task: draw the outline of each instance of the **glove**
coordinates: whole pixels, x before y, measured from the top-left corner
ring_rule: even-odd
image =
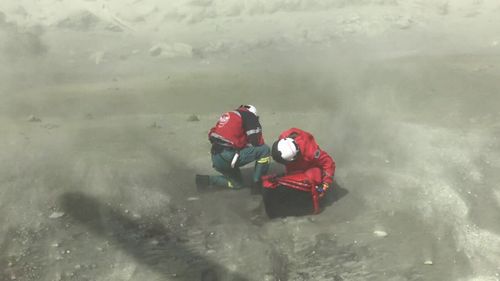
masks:
[[[319,194],[319,196],[320,198],[324,196],[326,192],[329,188],[329,184],[327,183],[323,183],[320,185],[316,186],[316,190]]]

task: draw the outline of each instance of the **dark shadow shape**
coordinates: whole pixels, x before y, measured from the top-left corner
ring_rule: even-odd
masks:
[[[59,199],[62,207],[69,216],[87,227],[92,233],[115,241],[138,262],[147,266],[166,277],[177,280],[192,281],[192,280],[211,281],[223,280],[232,281],[246,281],[247,279],[236,273],[231,273],[222,266],[191,250],[184,244],[185,240],[177,236],[159,223],[152,223],[142,220],[133,220],[125,216],[120,212],[100,202],[96,199],[81,192],[64,193]],[[179,274],[178,269],[189,268]],[[157,244],[150,243],[152,238],[156,240]],[[177,274],[174,278],[173,273]]]
[[[313,205],[311,193],[292,189],[285,187],[279,187],[275,189],[264,189],[262,194],[263,198],[264,206],[265,211],[269,218],[285,217],[292,216],[304,216],[313,214]],[[326,208],[347,195],[349,193],[347,189],[342,188],[338,183],[334,182],[331,187],[320,201],[320,206],[321,212]]]

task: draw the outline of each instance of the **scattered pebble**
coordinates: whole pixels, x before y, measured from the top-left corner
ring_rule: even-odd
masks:
[[[70,254],[72,252],[70,250],[66,250],[65,252],[66,254]]]
[[[188,121],[192,122],[195,121],[200,121],[199,117],[197,115],[193,114],[194,115],[190,115],[187,120]]]
[[[150,128],[157,129],[161,128],[161,126],[156,123],[158,122],[154,121],[150,126]]]
[[[31,122],[40,122],[42,121],[39,117],[32,115],[31,114],[28,118],[28,121]]]
[[[78,264],[73,267],[77,270],[81,269],[81,266],[82,265]]]
[[[200,199],[199,197],[189,197],[188,196],[187,201],[196,201]]]
[[[55,243],[51,244],[52,247],[56,247],[56,248],[60,246],[59,243]]]
[[[10,261],[8,264],[8,267],[12,267],[13,265],[12,261],[11,263]]]
[[[124,212],[127,214],[130,212],[127,208]]]
[[[44,128],[51,130],[50,129],[58,128],[60,126],[56,124],[49,124],[51,123],[42,125],[40,126]]]
[[[433,262],[430,260],[426,260],[425,262],[424,260],[424,265],[433,265]]]
[[[60,217],[64,216],[65,213],[63,212],[53,212],[49,217],[49,218],[54,219],[60,218]]]
[[[384,231],[378,230],[376,230],[373,232],[375,236],[380,237],[384,237],[388,236],[388,233]]]

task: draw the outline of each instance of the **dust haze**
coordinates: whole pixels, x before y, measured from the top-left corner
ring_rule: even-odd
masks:
[[[273,0],[265,1],[213,0],[158,1],[150,0],[24,0],[0,2],[0,280],[254,280],[258,281],[345,280],[461,280],[487,281],[500,280],[500,143],[500,20],[500,4],[494,0],[327,0]],[[320,146],[336,159],[336,201],[319,215],[268,219],[263,212],[260,198],[247,189],[198,194],[194,185],[194,173],[212,173],[207,132],[221,113],[246,103],[258,107],[267,143],[271,143],[281,131],[293,126],[313,132]]]

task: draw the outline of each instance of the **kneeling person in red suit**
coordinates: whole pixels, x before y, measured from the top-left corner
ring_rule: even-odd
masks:
[[[306,212],[318,213],[320,211],[319,204],[320,199],[323,198],[332,183],[335,170],[335,162],[331,156],[320,148],[311,134],[298,128],[292,128],[281,133],[278,140],[273,143],[272,150],[272,157],[277,162],[285,165],[285,175],[279,176],[271,175],[263,177],[263,191],[264,203],[268,216],[274,217],[289,213],[285,209],[290,208],[297,209],[302,208]]]

